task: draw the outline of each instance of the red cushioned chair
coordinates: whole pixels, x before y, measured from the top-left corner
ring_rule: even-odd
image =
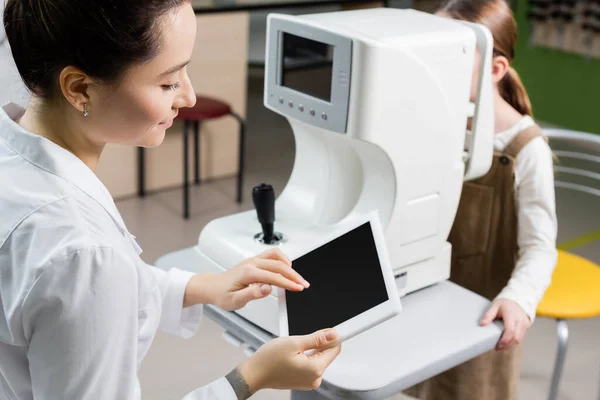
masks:
[[[236,202],[242,203],[242,194],[244,163],[245,129],[245,123],[244,119],[232,110],[229,104],[214,98],[202,96],[197,96],[197,100],[195,106],[190,108],[180,108],[177,119],[184,121],[183,142],[183,146],[184,180],[183,184],[184,192],[184,197],[183,215],[185,219],[189,219],[189,194],[188,171],[188,137],[190,124],[194,123],[194,181],[196,185],[200,183],[199,138],[200,126],[201,122],[228,116],[234,117],[240,123],[239,160],[239,167],[237,179],[237,189]],[[144,156],[144,147],[138,148],[138,196],[145,196],[145,182],[144,171],[145,167]]]

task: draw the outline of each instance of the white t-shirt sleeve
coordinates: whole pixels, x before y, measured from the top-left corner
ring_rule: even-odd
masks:
[[[137,383],[138,297],[137,290],[132,290],[138,282],[136,267],[131,259],[110,247],[89,247],[74,252],[45,266],[24,298],[22,304],[24,335],[29,343],[28,356],[33,398],[37,400],[50,399],[77,400],[90,398],[99,399],[128,399],[133,398]]]
[[[557,224],[555,201],[553,161],[552,151],[544,139],[540,137],[533,140],[522,149],[518,156],[516,166],[516,201],[518,224],[518,243],[519,249],[518,258],[515,269],[507,285],[497,297],[513,300],[522,307],[531,320],[535,319],[536,309],[551,281],[557,258],[556,244]]]
[[[186,287],[189,281],[194,274],[193,273],[175,268],[165,271],[159,268],[153,266],[149,266],[152,270],[156,278],[160,292],[162,308],[159,329],[165,332],[185,338],[191,337],[198,329],[203,313],[203,307],[201,304],[183,308],[183,303]]]

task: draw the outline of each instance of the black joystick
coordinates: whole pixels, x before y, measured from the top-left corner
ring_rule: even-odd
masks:
[[[258,220],[262,227],[262,234],[257,234],[256,239],[266,244],[275,244],[281,241],[282,237],[281,233],[274,232],[275,210],[275,195],[273,187],[270,185],[262,183],[262,184],[253,188],[252,193],[253,202],[257,213]]]
[[[275,212],[274,208],[275,198],[273,186],[262,183],[262,184],[253,188],[252,195],[254,205],[257,212],[258,219],[262,227],[263,233],[263,239],[266,243],[270,243],[273,239],[274,230]]]

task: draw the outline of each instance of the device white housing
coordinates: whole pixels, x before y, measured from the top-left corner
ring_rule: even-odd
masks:
[[[476,178],[488,172],[492,160],[493,120],[491,70],[492,37],[484,27],[412,10],[381,8],[298,16],[271,14],[268,18],[264,105],[287,118],[293,130],[296,146],[296,156],[291,177],[275,204],[275,231],[283,233],[287,240],[278,246],[292,259],[320,245],[322,237],[334,232],[340,221],[378,210],[400,296],[447,279],[450,271],[451,247],[447,240],[458,206],[463,180]],[[278,53],[282,31],[317,40],[329,40],[341,49],[341,59],[334,62],[332,102],[321,101],[281,87],[276,80],[280,61]],[[255,210],[214,219],[204,227],[195,248],[205,261],[204,270],[221,272],[269,248],[253,239],[261,230]],[[252,302],[237,312],[270,333],[279,335],[277,290],[267,298]],[[473,105],[470,100],[471,83],[477,46],[481,56],[477,97]],[[473,117],[472,134],[467,141],[466,128],[469,117]],[[316,111],[314,117],[308,114],[309,103]],[[330,113],[331,118],[323,119],[322,113]]]

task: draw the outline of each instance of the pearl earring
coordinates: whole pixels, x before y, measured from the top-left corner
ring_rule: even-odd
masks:
[[[84,117],[88,117],[89,115],[89,113],[87,103],[84,103],[84,107],[83,112]]]

